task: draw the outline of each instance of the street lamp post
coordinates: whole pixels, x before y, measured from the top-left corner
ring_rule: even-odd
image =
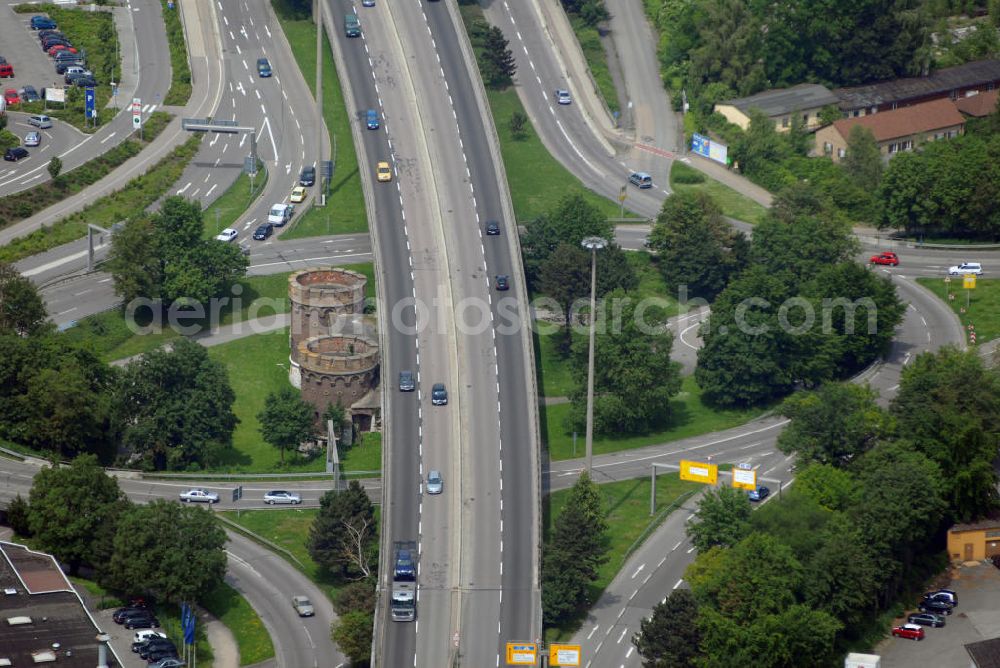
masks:
[[[593,428],[593,405],[594,383],[595,349],[596,301],[596,251],[607,246],[607,240],[593,235],[582,240],[582,246],[590,250],[592,256],[591,279],[589,344],[588,357],[588,378],[587,391],[585,447],[586,471],[589,476],[592,472]]]

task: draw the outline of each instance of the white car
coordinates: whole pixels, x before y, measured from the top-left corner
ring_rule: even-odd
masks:
[[[292,596],[292,601],[293,607],[300,617],[313,616],[314,614],[314,609],[308,597],[300,595]]]
[[[214,239],[225,242],[230,242],[236,239],[238,235],[238,231],[234,229],[230,228],[226,228],[220,233]]]
[[[296,505],[302,502],[301,497],[297,494],[281,490],[273,490],[265,493],[263,497],[264,502],[268,504],[291,504]]]
[[[165,638],[169,637],[165,633],[151,629],[143,629],[135,631],[132,643],[139,643],[151,638]]]
[[[180,493],[180,500],[188,503],[193,502],[206,502],[210,504],[219,502],[219,495],[213,492],[210,492],[204,489],[196,488]]]
[[[569,91],[565,89],[558,89],[554,92],[557,103],[561,105],[569,105],[572,101],[571,96]]]
[[[979,275],[983,273],[982,265],[977,262],[964,262],[954,266],[950,267],[948,271],[949,275],[959,275],[972,274]]]
[[[36,147],[40,145],[41,137],[40,133],[36,131],[31,131],[26,134],[24,140],[24,146],[29,147]]]
[[[443,480],[440,472],[436,470],[431,470],[428,476],[426,488],[428,494],[433,495],[441,494],[443,490]]]

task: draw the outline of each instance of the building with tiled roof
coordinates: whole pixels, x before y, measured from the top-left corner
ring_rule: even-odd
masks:
[[[890,157],[898,152],[909,151],[927,141],[956,137],[964,131],[965,119],[951,100],[942,99],[867,116],[841,119],[815,133],[816,152],[830,157],[837,163],[846,156],[848,140],[853,126],[862,126],[871,131],[883,156]]]
[[[987,116],[997,111],[998,94],[1000,90],[994,90],[962,98],[955,101],[956,106],[964,115],[978,118]]]

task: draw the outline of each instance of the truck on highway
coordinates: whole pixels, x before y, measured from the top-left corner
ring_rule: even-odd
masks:
[[[393,577],[391,595],[391,613],[393,621],[415,621],[416,611],[416,541],[397,541],[393,543],[394,551]]]

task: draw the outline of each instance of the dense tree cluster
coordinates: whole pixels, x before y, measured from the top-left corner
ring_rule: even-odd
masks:
[[[1000,238],[1000,207],[995,194],[1000,190],[1000,114],[995,113],[990,120],[997,126],[995,130],[988,123],[981,125],[981,131],[950,140],[929,142],[918,152],[900,154],[893,158],[885,172],[878,194],[883,206],[880,226],[902,230],[911,235],[950,237],[968,237],[992,240]]]
[[[1000,373],[986,368],[976,354],[947,348],[923,354],[904,370],[899,391],[887,411],[879,407],[867,387],[831,384],[789,398],[782,409],[792,422],[779,439],[781,450],[798,455],[797,481],[778,498],[750,514],[747,496],[727,488],[707,492],[687,529],[699,553],[685,577],[691,588],[692,600],[657,607],[634,640],[647,666],[695,666],[712,668],[733,665],[734,657],[767,667],[832,666],[840,654],[869,633],[874,620],[938,569],[944,531],[954,521],[973,521],[997,509],[997,475],[992,466],[1000,433]],[[671,639],[684,626],[691,641],[683,644]]]
[[[857,245],[846,224],[812,213],[807,196],[793,189],[787,202],[780,195],[768,217],[755,228],[749,268],[728,284],[713,304],[711,316],[702,328],[703,348],[699,351],[696,377],[708,400],[723,406],[759,404],[787,394],[799,386],[812,387],[859,370],[876,358],[888,345],[905,310],[891,283],[852,261]]]
[[[587,25],[593,26],[609,17],[608,12],[605,6],[604,0],[561,0],[563,6],[566,12],[572,16],[577,17]]]
[[[226,564],[224,548],[226,537],[215,516],[207,509],[158,500],[146,505],[134,505],[126,499],[115,479],[104,472],[94,457],[83,454],[67,466],[43,468],[36,476],[27,502],[18,497],[12,505],[12,525],[19,534],[32,537],[37,545],[68,565],[71,573],[75,575],[83,564],[92,567],[100,584],[123,594],[153,594],[157,599],[171,602],[196,601],[222,581]]]
[[[177,302],[183,305],[207,304],[211,298],[220,296],[229,285],[245,273],[248,261],[238,246],[203,238],[202,210],[198,203],[174,196],[165,199],[158,213],[132,218],[114,236],[106,267],[113,277],[116,292],[126,304],[137,298],[160,299],[164,309]]]
[[[651,11],[660,34],[659,54],[667,81],[679,80],[690,98],[707,114],[713,103],[728,98],[749,95],[771,87],[784,87],[810,80],[835,85],[853,85],[871,81],[918,74],[929,62],[929,18],[920,0],[860,0],[852,3],[835,0],[794,0],[776,3],[751,0],[658,0]]]

